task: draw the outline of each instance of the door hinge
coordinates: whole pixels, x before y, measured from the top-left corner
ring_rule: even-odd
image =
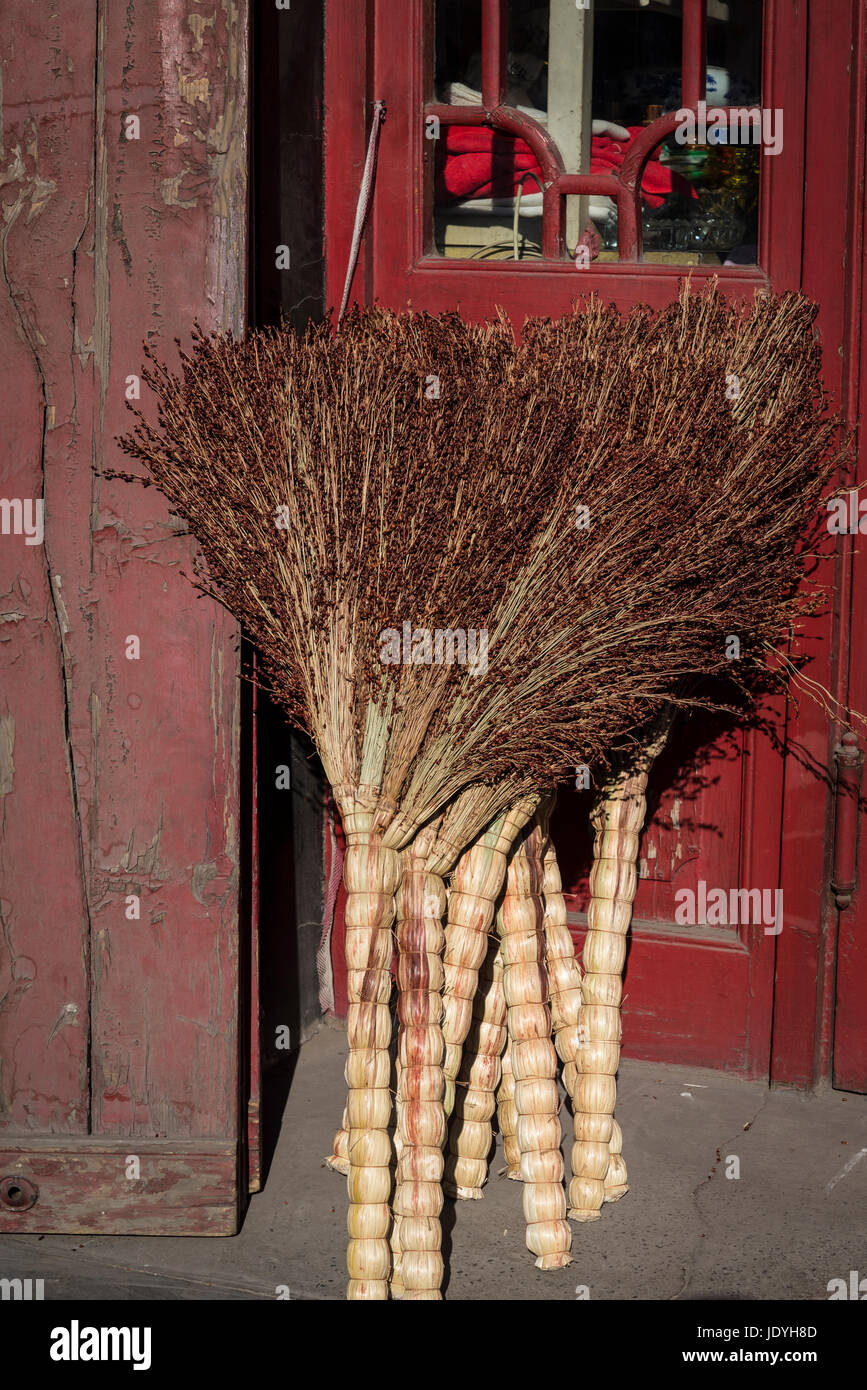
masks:
[[[836,770],[835,793],[835,815],[833,865],[831,887],[838,909],[843,910],[850,906],[857,884],[859,827],[860,823],[860,792],[865,753],[859,748],[856,734],[848,730],[834,750]]]

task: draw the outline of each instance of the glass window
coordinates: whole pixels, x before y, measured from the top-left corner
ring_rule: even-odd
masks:
[[[681,0],[590,0],[586,8],[575,0],[504,0],[505,104],[527,117],[556,141],[566,173],[617,176],[634,140],[664,115],[682,107],[683,18]],[[707,105],[754,109],[755,118],[668,133],[648,159],[642,181],[642,237],[645,259],[678,263],[756,264],[761,147],[761,2],[752,0],[707,0]],[[440,125],[434,158],[433,250],[447,257],[527,259],[540,257],[543,173],[531,144],[517,135],[477,123],[461,125],[458,111],[454,123]],[[434,101],[453,108],[482,106],[482,4],[458,0],[437,0]],[[566,246],[571,257],[582,244],[590,261],[616,261],[619,254],[617,204],[609,192],[566,197]]]

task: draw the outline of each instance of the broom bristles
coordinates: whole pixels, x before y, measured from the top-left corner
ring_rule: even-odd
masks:
[[[144,376],[161,403],[159,429],[142,420],[121,446],[143,460],[201,542],[212,582],[258,643],[270,684],[290,716],[311,733],[332,784],[377,788],[387,818],[402,815],[395,848],[474,783],[521,777],[548,786],[577,761],[603,761],[613,739],[642,725],[690,676],[720,674],[747,695],[772,678],[765,655],[806,609],[794,590],[806,558],[798,542],[817,507],[830,465],[823,462],[835,422],[820,422],[819,349],[812,332],[814,306],[798,295],[757,297],[751,305],[730,305],[713,286],[699,296],[685,288],[678,302],[654,316],[641,307],[624,319],[597,301],[558,321],[528,321],[518,346],[504,317],[485,325],[374,309],[353,311],[335,337],[328,327],[256,331],[241,342],[197,335],[177,377],[156,361]],[[413,632],[487,630],[489,657],[485,674],[430,660],[382,664],[379,635],[406,622]],[[739,636],[740,660],[726,657],[724,635]],[[588,531],[575,529],[575,510],[589,508]],[[728,400],[726,382],[735,375],[740,393]],[[491,817],[510,803],[492,798]]]

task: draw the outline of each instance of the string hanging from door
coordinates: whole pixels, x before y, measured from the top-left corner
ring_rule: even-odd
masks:
[[[339,327],[347,307],[352,282],[357,263],[362,235],[371,204],[374,187],[381,125],[386,113],[386,102],[381,100],[374,103],[373,116],[362,180],[357,204],[355,221],[343,293],[337,321]]]

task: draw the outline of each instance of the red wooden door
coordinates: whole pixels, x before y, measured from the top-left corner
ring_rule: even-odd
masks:
[[[711,61],[730,22],[742,35],[731,51],[752,52],[763,111],[783,113],[785,134],[778,152],[761,158],[753,264],[691,263],[694,281],[718,274],[725,293],[743,297],[768,284],[775,289],[802,287],[820,301],[828,387],[842,401],[850,286],[839,271],[851,235],[849,192],[853,179],[842,140],[820,149],[821,110],[834,89],[852,121],[864,92],[845,61],[856,34],[855,8],[842,1],[818,11],[795,0],[767,0],[764,5],[691,0],[662,5],[594,2],[592,21],[563,3],[548,6],[548,80],[559,62],[552,26],[576,63],[584,62],[584,97],[572,90],[573,110],[584,100],[584,127],[599,93],[584,45],[590,22],[603,64],[626,38],[625,26],[657,17],[632,46],[659,50],[661,19],[676,27],[679,75],[667,87],[678,94],[667,109],[648,99],[645,128],[636,133],[616,180],[565,168],[538,107],[546,101],[537,70],[518,36],[534,21],[518,0],[484,0],[468,7],[418,0],[396,7],[380,1],[326,6],[326,210],[328,303],[340,301],[372,100],[386,101],[375,196],[354,297],[481,317],[502,305],[519,325],[526,314],[558,314],[591,290],[625,308],[639,301],[660,305],[676,296],[686,257],[644,254],[641,241],[661,234],[641,209],[642,162],[675,129],[677,104],[696,110],[705,96],[705,73],[743,88],[748,74],[722,70]],[[680,725],[654,773],[626,982],[624,1046],[633,1055],[711,1065],[808,1085],[827,1072],[830,1034],[828,986],[837,928],[828,887],[833,801],[828,785],[835,732],[822,712],[804,707],[773,711],[785,757],[762,735],[733,736],[708,721]],[[493,257],[466,201],[450,221],[448,169],[437,146],[452,130],[492,128],[507,151],[519,134],[534,152],[543,190],[535,230],[517,214],[521,245],[536,248],[536,260]],[[682,925],[675,920],[675,893],[723,888],[783,890],[782,931],[772,926]],[[554,826],[576,934],[581,935],[589,853],[586,794],[565,793]],[[575,256],[574,199],[605,195],[616,209],[616,249],[604,262]],[[839,669],[831,670],[832,626],[828,617],[811,630],[820,640],[811,675],[844,695]],[[515,187],[498,188],[493,180],[477,190],[495,228],[505,206],[511,225]],[[463,70],[448,69],[449,51],[469,53],[476,48]],[[569,122],[559,119],[558,138],[571,141]],[[641,66],[628,79],[641,91]],[[546,125],[558,115],[551,97]]]
[[[239,692],[236,625],[216,603],[199,599],[186,580],[194,550],[157,493],[104,475],[128,464],[113,441],[131,425],[125,400],[137,398],[145,339],[164,355],[197,318],[213,328],[241,330],[245,318],[247,6],[220,7],[206,20],[175,0],[135,10],[93,3],[2,15],[3,114],[2,243],[5,290],[0,318],[0,357],[5,388],[2,496],[44,502],[44,536],[34,545],[17,533],[0,539],[0,1230],[229,1235],[237,1229],[243,1201],[247,1082],[241,1071],[242,983],[251,971],[239,958]]]
[[[867,892],[863,891],[867,861],[867,801],[864,797],[863,752],[850,734],[837,747],[838,794],[836,800],[832,882],[839,918],[835,947],[825,972],[831,996],[830,978],[833,971],[833,994],[826,1012],[833,1010],[833,1031],[826,1029],[825,1052],[833,1047],[831,1076],[836,1087],[867,1093]],[[861,450],[867,398],[867,233],[867,133],[861,120],[854,123],[850,152],[852,172],[845,355],[844,402],[848,419],[859,426]],[[855,708],[867,711],[867,622],[863,606],[867,589],[867,509],[861,499],[857,527],[842,540],[840,591],[841,629],[838,658],[838,685]],[[852,43],[852,65],[857,87],[863,92],[867,79],[867,11],[859,5],[860,24]]]

